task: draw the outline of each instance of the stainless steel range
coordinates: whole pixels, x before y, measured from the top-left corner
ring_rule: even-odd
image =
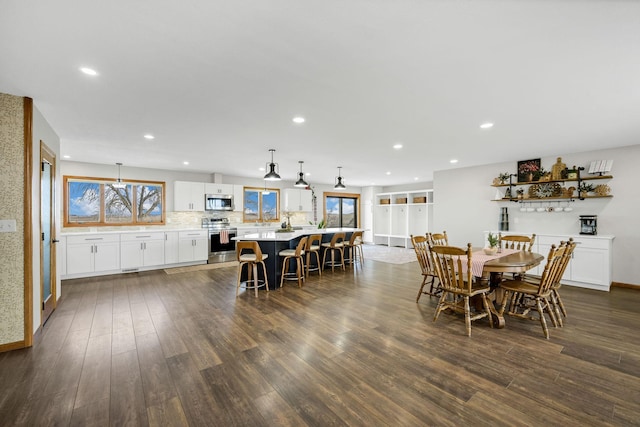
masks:
[[[202,218],[202,227],[209,230],[209,252],[208,263],[217,263],[235,260],[235,249],[236,243],[233,239],[237,234],[237,228],[230,226],[229,218]]]

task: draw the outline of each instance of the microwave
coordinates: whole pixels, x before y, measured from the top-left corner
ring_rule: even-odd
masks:
[[[216,194],[205,194],[205,211],[232,211],[234,208],[233,195]]]

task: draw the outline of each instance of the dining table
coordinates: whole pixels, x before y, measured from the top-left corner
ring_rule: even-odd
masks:
[[[503,249],[499,252],[494,254],[486,254],[483,249],[473,251],[471,258],[471,265],[472,273],[481,284],[490,284],[496,294],[499,289],[499,284],[502,279],[502,273],[509,273],[522,274],[537,266],[545,259],[543,255],[532,252],[513,249]],[[505,324],[504,316],[501,316],[493,303],[493,299],[490,299],[490,309],[492,316],[493,327],[504,328]]]

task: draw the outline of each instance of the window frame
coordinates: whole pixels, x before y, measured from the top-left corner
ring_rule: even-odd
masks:
[[[359,227],[361,223],[361,199],[360,201],[361,194],[357,193],[331,192],[323,192],[323,219],[326,224],[328,220],[327,211],[327,198],[330,197],[343,199],[346,198],[351,199],[355,199],[355,208],[357,211],[355,217],[356,223],[355,228]]]
[[[243,216],[243,223],[261,222],[264,223],[279,223],[281,218],[280,205],[281,207],[280,189],[276,188],[272,188],[254,187],[245,186],[243,189],[243,207],[244,207],[242,212]],[[276,218],[271,220],[264,220],[263,216],[262,199],[262,194],[266,189],[270,192],[276,193],[276,202],[277,206],[276,211]],[[259,201],[259,219],[247,219],[246,216],[246,191],[258,192],[260,194]]]
[[[107,222],[104,203],[105,197],[105,185],[116,183],[118,179],[81,176],[71,176],[65,175],[63,178],[63,227],[109,227],[132,226],[141,226],[166,225],[166,183],[162,181],[136,180],[121,180],[124,184],[132,186],[131,199],[133,209],[130,222]],[[99,185],[100,198],[99,221],[75,222],[69,222],[69,216],[70,212],[69,205],[69,182],[82,182]],[[162,206],[160,220],[153,222],[138,222],[137,205],[137,185],[161,187],[162,195]]]

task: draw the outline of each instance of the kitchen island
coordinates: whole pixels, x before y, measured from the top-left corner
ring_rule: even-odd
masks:
[[[265,262],[267,273],[267,277],[270,289],[276,289],[279,285],[282,272],[282,260],[278,255],[280,251],[284,249],[295,248],[303,236],[308,236],[314,234],[322,234],[322,242],[330,242],[335,233],[341,232],[345,232],[345,241],[348,241],[354,231],[364,231],[364,229],[358,228],[327,228],[329,229],[294,230],[290,232],[279,232],[271,230],[248,234],[241,237],[235,237],[234,240],[241,241],[257,241],[263,253],[269,255]]]

